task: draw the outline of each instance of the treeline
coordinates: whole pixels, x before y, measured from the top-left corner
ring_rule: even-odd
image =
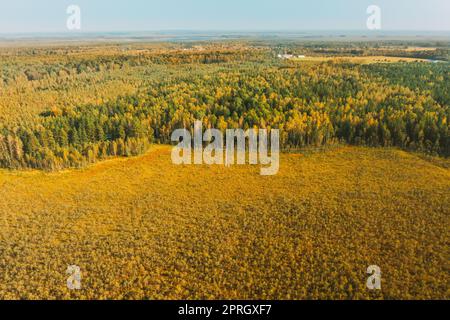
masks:
[[[336,142],[373,146],[392,146],[445,156],[450,156],[450,110],[448,102],[448,73],[444,66],[432,64],[404,64],[368,67],[346,64],[323,63],[319,65],[294,64],[289,68],[261,65],[246,69],[224,68],[212,74],[196,75],[189,74],[183,79],[179,78],[153,82],[145,92],[120,98],[116,101],[104,104],[61,109],[55,108],[41,115],[41,121],[33,128],[19,126],[0,129],[0,166],[11,168],[27,168],[56,169],[83,165],[111,156],[129,156],[143,153],[150,143],[170,143],[171,132],[179,128],[191,128],[195,120],[202,119],[205,128],[217,128],[223,131],[229,128],[277,128],[281,130],[281,144],[284,149],[300,148],[311,145],[318,146]],[[432,90],[423,83],[434,83]]]
[[[104,113],[105,109],[89,106],[73,110],[54,110],[43,115],[42,124],[33,129],[22,127],[17,128],[13,132],[5,130],[0,135],[0,166],[11,168],[20,168],[24,167],[54,170],[69,167],[78,167],[112,156],[132,156],[142,154],[152,142],[153,133],[149,122],[135,114],[132,116],[126,112],[124,106],[114,115]]]

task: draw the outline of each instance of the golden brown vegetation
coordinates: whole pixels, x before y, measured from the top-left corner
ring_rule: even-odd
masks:
[[[272,177],[261,177],[257,167],[188,166],[178,167],[171,164],[169,147],[161,146],[141,157],[111,160],[84,169],[56,173],[0,171],[0,298],[15,299],[61,298],[168,299],[196,298],[257,299],[365,299],[369,298],[448,299],[448,265],[450,177],[447,160],[431,161],[397,150],[348,147],[336,147],[323,152],[282,155],[280,174]],[[381,266],[383,279],[381,292],[371,292],[366,289],[367,267],[374,264]],[[66,288],[66,267],[75,264],[82,269],[82,291],[72,291]]]

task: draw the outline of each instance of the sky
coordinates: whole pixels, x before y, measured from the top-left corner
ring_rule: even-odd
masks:
[[[70,32],[65,25],[69,16],[66,12],[68,5],[78,5],[81,10],[81,32],[144,31],[175,30],[235,30],[258,31],[281,30],[365,30],[368,17],[366,10],[369,5],[378,5],[381,10],[382,30],[391,31],[395,30],[414,31],[450,31],[450,0],[241,0],[87,0],[0,0],[0,34],[11,33]]]

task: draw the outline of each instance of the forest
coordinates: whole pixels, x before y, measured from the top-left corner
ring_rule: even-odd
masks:
[[[416,62],[360,64],[342,60],[313,63],[276,59],[277,48],[235,45],[210,46],[133,48],[120,46],[75,49],[71,48],[19,49],[1,52],[0,111],[0,168],[32,168],[50,170],[84,166],[109,157],[142,155],[152,143],[169,144],[171,134],[175,129],[190,128],[195,120],[202,120],[205,128],[244,128],[280,129],[282,150],[295,150],[309,146],[321,146],[339,143],[375,147],[396,147],[406,150],[446,157],[450,155],[450,76],[448,63]],[[358,54],[348,48],[338,49],[331,47],[328,51]],[[364,51],[368,55],[377,50],[384,54],[387,49],[371,48]],[[436,49],[434,54],[442,56],[443,49]],[[431,54],[427,49],[415,55]],[[292,49],[298,53],[312,49]]]

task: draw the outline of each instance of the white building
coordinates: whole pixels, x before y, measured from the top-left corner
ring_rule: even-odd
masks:
[[[307,57],[304,55],[300,55],[296,56],[291,54],[277,54],[278,58],[283,59],[290,59],[297,58],[302,59]]]

